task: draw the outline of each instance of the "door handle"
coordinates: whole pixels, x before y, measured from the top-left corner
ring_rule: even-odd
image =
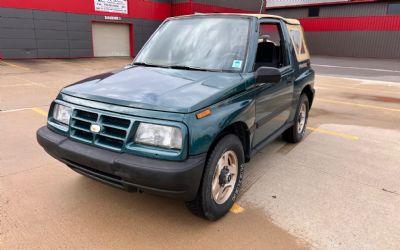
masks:
[[[254,85],[256,86],[254,87],[268,87],[272,85],[272,83],[259,83]]]
[[[247,88],[245,89],[248,90],[258,88],[267,86],[268,87],[272,85],[271,83],[256,83],[258,84],[253,84],[251,85]]]
[[[258,83],[253,86],[256,88],[261,87],[266,85],[266,83]]]

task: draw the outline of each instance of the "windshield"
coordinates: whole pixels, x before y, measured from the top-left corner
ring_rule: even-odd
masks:
[[[141,51],[136,58],[134,63],[139,64],[155,66],[188,69],[198,69],[214,71],[242,71],[246,55],[249,32],[250,20],[245,18],[213,17],[199,17],[195,18],[186,18],[171,20],[163,24]]]

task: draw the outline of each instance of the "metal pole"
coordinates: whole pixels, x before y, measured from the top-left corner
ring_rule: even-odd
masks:
[[[261,3],[260,12],[258,13],[262,14],[263,12],[264,4],[264,0],[261,0]]]

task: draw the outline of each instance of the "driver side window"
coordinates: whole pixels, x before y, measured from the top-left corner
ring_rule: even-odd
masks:
[[[260,67],[268,67],[281,68],[288,65],[288,61],[287,58],[284,44],[284,40],[282,37],[282,33],[280,25],[275,23],[261,23],[259,30],[259,36],[257,52],[254,70],[256,70]]]

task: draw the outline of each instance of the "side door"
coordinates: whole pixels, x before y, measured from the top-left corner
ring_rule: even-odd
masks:
[[[259,39],[254,71],[263,66],[268,67],[273,67],[278,68],[282,76],[281,81],[276,83],[264,83],[255,85],[257,89],[255,98],[256,114],[255,120],[256,128],[252,144],[253,147],[260,143],[265,139],[284,126],[290,116],[293,99],[294,84],[295,76],[293,68],[291,64],[289,49],[286,40],[291,38],[285,38],[284,27],[280,21],[271,20],[273,21],[261,21],[259,24]]]

